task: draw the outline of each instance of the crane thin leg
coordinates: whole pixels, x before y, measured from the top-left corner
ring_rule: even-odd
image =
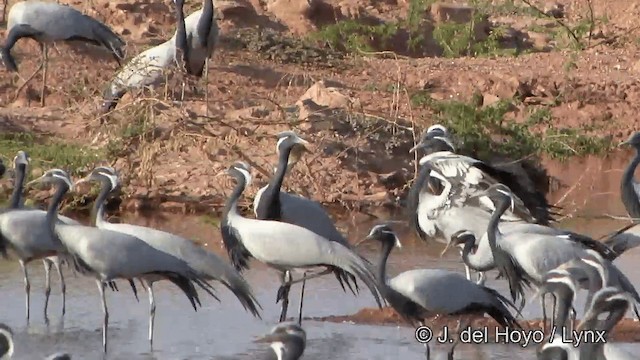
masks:
[[[303,318],[302,311],[303,305],[304,293],[306,282],[306,277],[305,279],[306,272],[304,272],[303,275],[303,279],[301,287],[301,292],[300,296],[299,309],[298,324],[301,325],[302,321],[302,316]]]
[[[25,262],[23,260],[19,260],[19,262],[23,272],[24,282],[24,287],[26,295],[26,315],[27,323],[30,317],[30,283],[28,277],[28,273]]]
[[[545,305],[546,305],[545,301],[546,295],[544,292],[541,296],[542,315],[542,330],[545,331],[546,327],[547,317],[546,313],[546,309]]]
[[[42,81],[41,100],[41,106],[44,107],[45,105],[45,98],[46,86],[48,67],[48,48],[47,44],[43,43],[42,44],[42,48],[43,61],[42,65],[43,69]]]
[[[289,293],[291,286],[291,274],[288,270],[281,274],[281,281],[282,285],[278,291],[278,295],[277,300],[282,300],[282,308],[280,317],[279,322],[282,322],[286,320],[286,316],[288,308],[289,300]]]
[[[156,306],[154,298],[154,294],[151,282],[145,281],[145,285],[147,289],[148,293],[150,309],[149,307],[149,338],[150,348],[154,347],[153,346],[153,336],[155,317],[156,310]]]
[[[204,68],[205,88],[205,116],[209,116],[209,98],[208,79],[208,69],[209,65],[208,63],[209,57],[206,57],[205,60]]]
[[[45,258],[43,261],[45,272],[45,295],[44,314],[44,318],[47,319],[48,317],[47,313],[49,300],[51,291],[51,271],[52,263],[49,259]]]
[[[60,258],[56,258],[58,260],[53,263],[55,267],[59,277],[60,283],[60,287],[62,299],[62,315],[65,315],[66,311],[66,285],[64,276],[61,267]]]
[[[103,313],[104,317],[103,319],[102,334],[103,351],[106,353],[107,349],[107,338],[108,322],[109,316],[106,302],[105,289],[105,284],[102,280],[97,280],[97,285],[100,293]]]

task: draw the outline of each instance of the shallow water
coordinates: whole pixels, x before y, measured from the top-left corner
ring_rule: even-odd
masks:
[[[246,276],[264,309],[262,321],[249,315],[226,289],[218,286],[221,302],[202,294],[203,307],[194,313],[185,297],[165,283],[155,285],[157,310],[153,351],[149,350],[147,335],[148,300],[144,291],[139,287],[140,302],[136,302],[126,282],[118,281],[119,293],[108,290],[107,300],[110,311],[109,350],[104,359],[256,359],[267,351],[265,344],[253,343],[254,339],[268,332],[278,319],[280,307],[274,303],[278,280],[275,272],[254,261]],[[101,344],[101,326],[102,316],[97,289],[94,280],[74,275],[67,269],[67,314],[61,319],[58,275],[53,273],[53,289],[49,307],[50,325],[45,325],[42,312],[44,297],[44,273],[41,261],[32,262],[29,267],[32,291],[30,325],[26,324],[22,276],[17,261],[0,261],[0,320],[13,328],[16,342],[15,359],[38,359],[57,351],[69,352],[77,359],[103,359]],[[424,347],[414,340],[414,330],[407,327],[362,325],[313,321],[304,321],[308,344],[304,359],[424,359]],[[306,284],[305,316],[317,317],[352,314],[363,308],[376,306],[372,296],[364,290],[357,297],[342,291],[332,275],[310,281]],[[441,259],[438,254],[443,249],[439,245],[427,246],[414,240],[405,232],[401,237],[404,247],[391,255],[388,268],[390,274],[420,267],[449,269],[463,273],[464,269],[453,251]],[[171,216],[151,219],[130,216],[124,221],[167,229],[199,241],[226,259],[220,245],[219,230],[196,216]],[[523,349],[518,345],[461,345],[456,350],[456,359],[512,359],[516,352],[521,359],[535,358],[535,347]],[[604,234],[620,225],[612,221],[588,221],[574,220],[564,226],[595,236]],[[640,283],[634,263],[640,259],[640,248],[623,255],[616,263],[635,285]],[[370,223],[342,222],[341,227],[347,230],[352,241],[362,238],[370,228]],[[528,302],[523,312],[526,318],[537,318],[541,315],[539,303]],[[291,292],[289,316],[297,316],[299,284]],[[362,254],[373,260],[377,258],[378,248],[370,244],[361,247]],[[506,294],[505,282],[495,281],[492,274],[487,284]],[[636,351],[640,349],[640,344],[620,344]],[[580,294],[578,304],[583,304],[584,296]]]

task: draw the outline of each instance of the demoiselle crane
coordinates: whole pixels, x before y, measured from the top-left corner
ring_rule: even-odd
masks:
[[[636,169],[640,163],[640,132],[633,133],[629,139],[621,143],[619,146],[623,146],[627,145],[632,147],[636,150],[636,154],[623,173],[621,180],[621,193],[622,201],[630,217],[634,219],[634,222],[640,223],[640,184],[634,180],[634,174]]]
[[[309,143],[294,132],[288,130],[277,134],[278,139],[276,149],[279,156],[276,171],[268,184],[257,191],[253,204],[255,216],[261,220],[274,220],[294,224],[307,229],[331,241],[339,243],[347,248],[351,248],[350,244],[337,229],[329,216],[319,203],[301,196],[282,191],[281,187],[286,174],[297,162],[302,152],[307,151],[305,146]],[[344,282],[355,295],[355,293],[349,281],[352,280],[357,291],[357,282],[352,275],[338,268],[332,270],[344,291]],[[285,321],[288,304],[288,295],[291,285],[285,285],[278,292],[278,300],[283,300],[280,321]],[[281,283],[286,284],[292,281],[290,272],[288,272],[281,275]]]
[[[364,260],[350,249],[334,241],[329,240],[309,230],[294,224],[268,220],[251,219],[243,217],[238,211],[237,203],[241,195],[252,180],[248,164],[241,162],[235,162],[228,169],[228,174],[235,178],[237,185],[227,200],[223,213],[221,224],[221,230],[223,242],[233,265],[239,271],[250,268],[248,262],[252,257],[278,271],[283,272],[294,269],[307,269],[321,267],[332,269],[336,267],[360,278],[370,290],[377,304],[381,307],[380,299],[375,278]]]
[[[400,241],[389,225],[381,224],[373,227],[367,237],[358,243],[368,240],[374,240],[381,243],[382,254],[377,267],[379,288],[384,298],[406,321],[413,325],[417,323],[424,325],[424,320],[434,315],[452,315],[468,319],[460,322],[458,330],[467,326],[473,316],[482,316],[486,314],[493,318],[500,326],[507,328],[519,328],[520,326],[508,308],[515,310],[515,306],[506,298],[493,289],[474,283],[457,273],[441,269],[418,269],[406,271],[387,281],[386,268],[387,260],[394,246],[401,247]],[[428,355],[429,351],[429,345],[425,343]]]
[[[41,103],[44,107],[48,60],[48,44],[58,41],[80,41],[105,48],[110,51],[119,65],[124,56],[124,48],[126,43],[105,24],[69,6],[52,2],[30,1],[21,1],[12,6],[8,15],[7,28],[8,34],[4,46],[0,47],[0,58],[8,71],[18,72],[18,68],[11,52],[17,41],[23,38],[31,38],[40,43],[42,54],[42,61],[41,66],[36,72],[43,69]]]
[[[15,350],[14,345],[13,337],[13,333],[10,327],[5,324],[0,323],[0,359],[7,359],[11,358]],[[71,360],[71,356],[66,353],[56,353],[47,357],[45,360]]]
[[[141,53],[135,57],[118,72],[103,93],[103,102],[101,110],[103,114],[113,110],[124,95],[133,89],[141,89],[147,87],[154,87],[165,81],[165,72],[175,66],[177,62],[183,62],[188,74],[201,78],[207,70],[207,61],[214,51],[218,35],[218,27],[215,17],[214,9],[212,0],[204,0],[202,8],[192,13],[182,21],[182,9],[184,0],[175,0],[178,22],[177,30],[170,39],[163,43]],[[178,56],[177,50],[182,51],[182,57]]]
[[[184,261],[196,273],[204,279],[218,281],[234,293],[244,308],[255,316],[259,318],[259,304],[255,298],[250,286],[234,268],[225,262],[215,254],[197,245],[192,241],[171,233],[148,227],[122,223],[110,223],[104,219],[104,203],[109,193],[118,187],[119,181],[117,172],[112,167],[97,167],[86,177],[76,182],[76,186],[84,182],[94,181],[101,184],[101,190],[94,203],[93,214],[96,227],[130,235],[138,238],[159,251],[164,252]],[[152,284],[161,279],[155,276],[141,276],[142,281],[148,291],[150,307],[149,340],[152,344],[155,313],[156,309]]]
[[[283,322],[276,325],[269,334],[257,340],[257,342],[266,343],[270,343],[271,352],[268,354],[267,359],[272,360],[297,360],[301,358],[304,352],[306,345],[306,332],[298,323]]]
[[[488,196],[494,202],[496,210],[493,214],[487,230],[487,238],[480,241],[475,253],[470,253],[476,242],[468,237],[452,239],[449,245],[457,245],[464,242],[468,243],[463,252],[463,261],[474,270],[487,271],[497,266],[501,269],[507,268],[502,259],[508,258],[507,262],[515,267],[516,271],[506,272],[512,294],[523,294],[520,290],[525,286],[532,284],[539,288],[545,275],[551,270],[571,260],[585,258],[587,248],[595,251],[606,260],[615,258],[616,254],[605,245],[586,236],[567,231],[558,230],[554,233],[539,233],[526,231],[526,227],[522,226],[515,230],[508,232],[502,232],[498,230],[499,218],[515,199],[509,188],[502,184],[495,184],[481,194]],[[638,300],[640,296],[626,276],[612,264],[608,263],[608,270],[611,275],[611,281],[630,293]],[[507,256],[500,256],[500,264],[496,264],[494,257],[496,251]],[[542,302],[543,318],[546,319],[545,306]],[[529,228],[542,225],[528,224]]]
[[[9,248],[13,249],[19,260],[23,273],[26,298],[26,318],[30,319],[30,285],[27,268],[28,263],[34,260],[42,259],[45,270],[45,294],[44,315],[46,320],[49,299],[51,291],[51,277],[50,272],[52,265],[55,265],[60,281],[62,300],[62,315],[66,313],[66,286],[64,276],[61,267],[61,258],[56,254],[65,253],[64,246],[51,237],[46,224],[46,212],[38,209],[24,209],[22,195],[26,173],[26,168],[31,160],[25,151],[19,151],[14,159],[15,178],[14,186],[9,203],[9,208],[0,210],[0,235]],[[69,224],[79,224],[76,220],[63,216],[59,216],[59,221]]]
[[[621,180],[621,198],[627,212],[632,219],[633,223],[621,229],[608,237],[604,242],[615,250],[619,255],[630,249],[640,245],[640,184],[634,180],[634,173],[640,163],[640,132],[636,132],[630,136],[630,138],[623,142],[618,146],[630,146],[634,148],[636,152],[634,157],[624,171]]]
[[[480,160],[458,154],[446,128],[439,123],[428,128],[418,144],[411,149],[410,153],[420,149],[427,149],[427,154],[421,158],[420,165],[429,162],[438,173],[447,178],[444,182],[453,182],[454,187],[461,185],[466,189],[480,185],[486,181],[490,183],[498,182],[507,185],[518,199],[522,200],[522,205],[527,211],[522,210],[520,216],[526,221],[545,225],[549,225],[553,220],[554,213],[550,209],[554,207],[548,203],[544,194],[536,189],[530,178],[523,180],[513,173],[507,170]],[[417,184],[421,187],[425,184]]]
[[[31,181],[28,185],[39,183],[56,185],[56,192],[48,207],[46,217],[48,225],[48,231],[63,244],[71,256],[76,270],[85,275],[95,278],[101,298],[103,314],[102,338],[103,348],[107,352],[107,332],[109,315],[104,291],[106,283],[118,278],[132,280],[136,278],[142,279],[153,276],[169,280],[185,294],[195,310],[200,303],[195,284],[212,295],[209,284],[191,269],[184,261],[156,249],[134,236],[110,230],[81,225],[74,225],[64,224],[57,221],[57,209],[64,196],[74,186],[66,171],[59,169],[52,169],[47,171],[40,177]]]
[[[607,342],[608,336],[613,328],[624,316],[632,301],[624,292],[612,287],[605,287],[594,294],[590,307],[577,327],[575,332],[589,335],[588,332],[595,336],[589,341],[583,341],[577,347],[563,339],[562,333],[557,332],[553,339],[543,344],[537,351],[537,360],[546,360],[564,359],[573,360],[629,360],[637,358],[615,345]],[[599,315],[609,313],[605,320],[598,320]]]
[[[614,327],[624,316],[633,302],[627,293],[616,288],[607,287],[602,289],[594,295],[591,306],[582,319],[576,330],[583,333],[589,330],[596,331],[600,331],[604,338],[591,342],[585,342],[579,347],[580,353],[580,359],[613,360],[628,360],[637,359],[637,356],[630,353],[611,343],[606,342]],[[603,320],[599,320],[599,316],[604,313],[608,314],[607,318]]]

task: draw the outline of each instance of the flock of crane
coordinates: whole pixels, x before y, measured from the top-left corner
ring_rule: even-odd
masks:
[[[475,282],[459,273],[440,269],[414,269],[387,279],[386,262],[393,248],[402,246],[390,222],[374,225],[366,238],[353,245],[339,232],[323,207],[315,201],[281,190],[285,177],[308,149],[308,142],[291,130],[277,134],[278,161],[273,177],[256,194],[253,205],[255,219],[241,216],[236,205],[252,180],[251,167],[242,161],[234,162],[226,171],[237,182],[223,209],[221,225],[222,238],[230,263],[186,238],[153,228],[123,223],[109,223],[104,218],[104,202],[120,184],[117,171],[111,167],[99,166],[75,183],[63,169],[51,169],[25,185],[29,156],[22,150],[14,158],[14,187],[7,208],[0,211],[0,251],[6,258],[10,252],[17,257],[23,271],[26,296],[26,318],[30,316],[30,285],[26,266],[32,260],[44,260],[46,272],[45,318],[50,290],[50,267],[55,263],[60,277],[64,311],[65,283],[60,263],[67,263],[77,272],[95,279],[100,295],[104,317],[102,331],[103,349],[107,351],[108,312],[105,289],[117,290],[116,280],[127,280],[137,298],[136,278],[149,294],[149,342],[153,344],[155,308],[153,282],[167,280],[185,294],[195,311],[201,304],[199,290],[217,299],[211,282],[219,282],[231,291],[245,309],[259,319],[262,308],[242,275],[252,257],[280,273],[281,287],[277,290],[276,302],[282,301],[280,324],[265,338],[272,343],[270,355],[280,359],[299,359],[302,355],[307,341],[302,325],[302,293],[297,323],[287,321],[289,290],[293,284],[306,281],[332,272],[345,292],[345,284],[356,296],[359,281],[367,287],[379,307],[386,303],[413,325],[423,325],[434,316],[447,315],[459,318],[456,331],[466,328],[475,317],[487,315],[507,330],[523,329],[517,319],[525,303],[524,289],[532,286],[542,298],[544,329],[547,323],[544,296],[550,292],[554,299],[549,329],[610,331],[630,308],[636,309],[640,297],[629,280],[612,262],[624,251],[640,244],[639,226],[627,226],[601,242],[580,234],[550,226],[553,214],[544,197],[534,189],[518,181],[512,170],[456,153],[451,136],[442,125],[432,125],[411,151],[423,150],[419,173],[412,185],[408,197],[409,222],[424,240],[443,239],[447,248],[459,247],[464,265],[481,273],[495,269],[508,281],[511,300],[484,284],[484,275]],[[635,359],[611,343],[582,343],[578,348],[566,343],[560,331],[537,349],[538,359]],[[66,193],[87,182],[99,183],[100,191],[95,200],[90,227],[58,214],[58,208]],[[623,175],[622,190],[625,205],[639,204],[639,185],[633,181],[633,173],[640,161],[640,135],[639,131],[624,142],[636,148],[637,154]],[[56,189],[46,210],[24,208],[23,189],[39,183],[48,184]],[[366,240],[381,244],[381,257],[376,265],[357,253],[357,246]],[[575,328],[576,312],[575,296],[581,288],[588,292],[584,316]],[[0,330],[0,351],[13,352],[10,328],[3,326]],[[627,209],[633,218],[638,218],[636,205]],[[448,350],[447,358],[452,359],[456,342]],[[293,271],[302,271],[301,276],[294,280]],[[425,343],[427,359],[432,349]],[[603,313],[609,314],[605,320],[598,320]]]
[[[272,344],[269,355],[280,360],[301,358],[307,341],[302,325],[302,295],[297,323],[287,321],[290,287],[310,279],[332,273],[343,289],[359,294],[359,283],[365,285],[379,307],[389,304],[411,325],[423,325],[438,314],[458,317],[457,331],[469,325],[474,317],[488,315],[505,329],[522,329],[517,320],[525,303],[525,288],[535,288],[542,304],[544,331],[548,320],[545,296],[550,293],[554,299],[548,329],[573,329],[577,316],[575,297],[581,288],[587,292],[584,315],[574,330],[610,331],[630,308],[639,320],[638,305],[640,296],[629,279],[612,262],[627,250],[640,244],[640,225],[633,223],[599,242],[587,236],[552,226],[557,211],[535,187],[532,180],[518,174],[508,165],[493,164],[456,153],[455,139],[442,125],[432,125],[411,150],[425,152],[419,161],[420,169],[407,197],[408,222],[424,242],[443,241],[447,249],[458,247],[467,275],[439,269],[412,269],[387,280],[386,262],[392,250],[402,245],[390,222],[375,225],[365,239],[381,245],[381,257],[376,265],[365,259],[338,229],[320,203],[280,190],[285,176],[307,150],[308,143],[291,130],[277,134],[278,163],[271,181],[257,192],[253,205],[255,219],[240,215],[236,204],[252,180],[250,165],[235,161],[226,171],[237,182],[222,213],[221,234],[230,263],[183,237],[153,228],[122,223],[110,223],[104,219],[104,202],[120,183],[115,169],[101,165],[75,183],[63,169],[51,169],[25,185],[29,157],[25,151],[18,152],[13,161],[14,187],[7,208],[0,210],[0,253],[17,257],[23,272],[26,297],[26,318],[30,318],[30,287],[27,264],[35,259],[44,261],[46,281],[44,312],[46,318],[53,265],[60,278],[63,315],[66,289],[62,265],[67,264],[78,273],[94,278],[100,295],[103,314],[102,345],[107,352],[109,311],[104,290],[117,290],[117,280],[126,280],[137,298],[136,279],[149,293],[149,343],[153,345],[155,306],[153,284],[166,279],[184,293],[195,311],[201,304],[200,291],[218,299],[211,283],[216,282],[231,290],[245,310],[259,318],[262,308],[242,275],[253,258],[278,271],[281,283],[275,300],[282,303],[280,322],[265,339]],[[112,110],[126,91],[156,85],[164,79],[164,69],[176,66],[199,78],[207,73],[207,59],[212,55],[218,34],[212,0],[204,0],[203,7],[185,18],[183,14],[184,0],[175,0],[177,24],[175,34],[167,41],[139,54],[119,71],[104,92],[103,112]],[[7,16],[8,38],[0,49],[0,60],[10,72],[18,69],[10,50],[20,38],[31,38],[42,44],[43,96],[46,83],[48,44],[57,41],[78,40],[107,48],[119,63],[124,59],[125,42],[104,24],[64,4],[24,0],[13,5]],[[584,343],[575,348],[553,330],[550,341],[537,347],[537,359],[635,359],[612,343]],[[57,213],[60,204],[67,192],[86,182],[99,183],[101,190],[95,201],[91,227]],[[638,151],[622,176],[621,199],[633,221],[640,219],[640,186],[632,180],[640,159],[640,131],[624,142]],[[46,211],[24,207],[23,189],[41,182],[56,188]],[[495,268],[508,283],[511,300],[485,284],[484,273]],[[0,358],[14,354],[11,328],[0,324]],[[477,281],[471,281],[471,269],[480,273]],[[68,354],[55,354],[51,359],[71,358]],[[452,359],[456,341],[446,353]],[[427,359],[431,356],[431,347],[425,343]]]

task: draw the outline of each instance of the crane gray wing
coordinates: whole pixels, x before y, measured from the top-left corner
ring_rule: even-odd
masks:
[[[389,286],[429,311],[437,313],[454,313],[468,307],[471,303],[486,304],[492,304],[490,297],[480,286],[466,279],[463,275],[456,273],[440,269],[418,269],[404,272],[389,280]]]
[[[120,232],[134,236],[139,238],[160,251],[164,251],[183,260],[195,271],[201,275],[204,279],[213,279],[220,282],[235,294],[238,299],[244,307],[255,315],[259,317],[258,307],[260,306],[255,298],[249,285],[234,268],[224,261],[216,254],[203,248],[192,241],[168,232],[148,227],[122,223],[118,224],[104,223],[101,227],[111,230]]]
[[[282,221],[298,225],[307,229],[331,241],[334,241],[346,246],[350,246],[347,240],[336,228],[333,221],[320,203],[307,198],[286,192],[280,192],[280,198],[282,213]]]
[[[608,236],[603,242],[605,244],[611,248],[618,254],[621,254],[630,249],[637,247],[640,243],[640,224],[635,224],[633,223],[620,230]]]

